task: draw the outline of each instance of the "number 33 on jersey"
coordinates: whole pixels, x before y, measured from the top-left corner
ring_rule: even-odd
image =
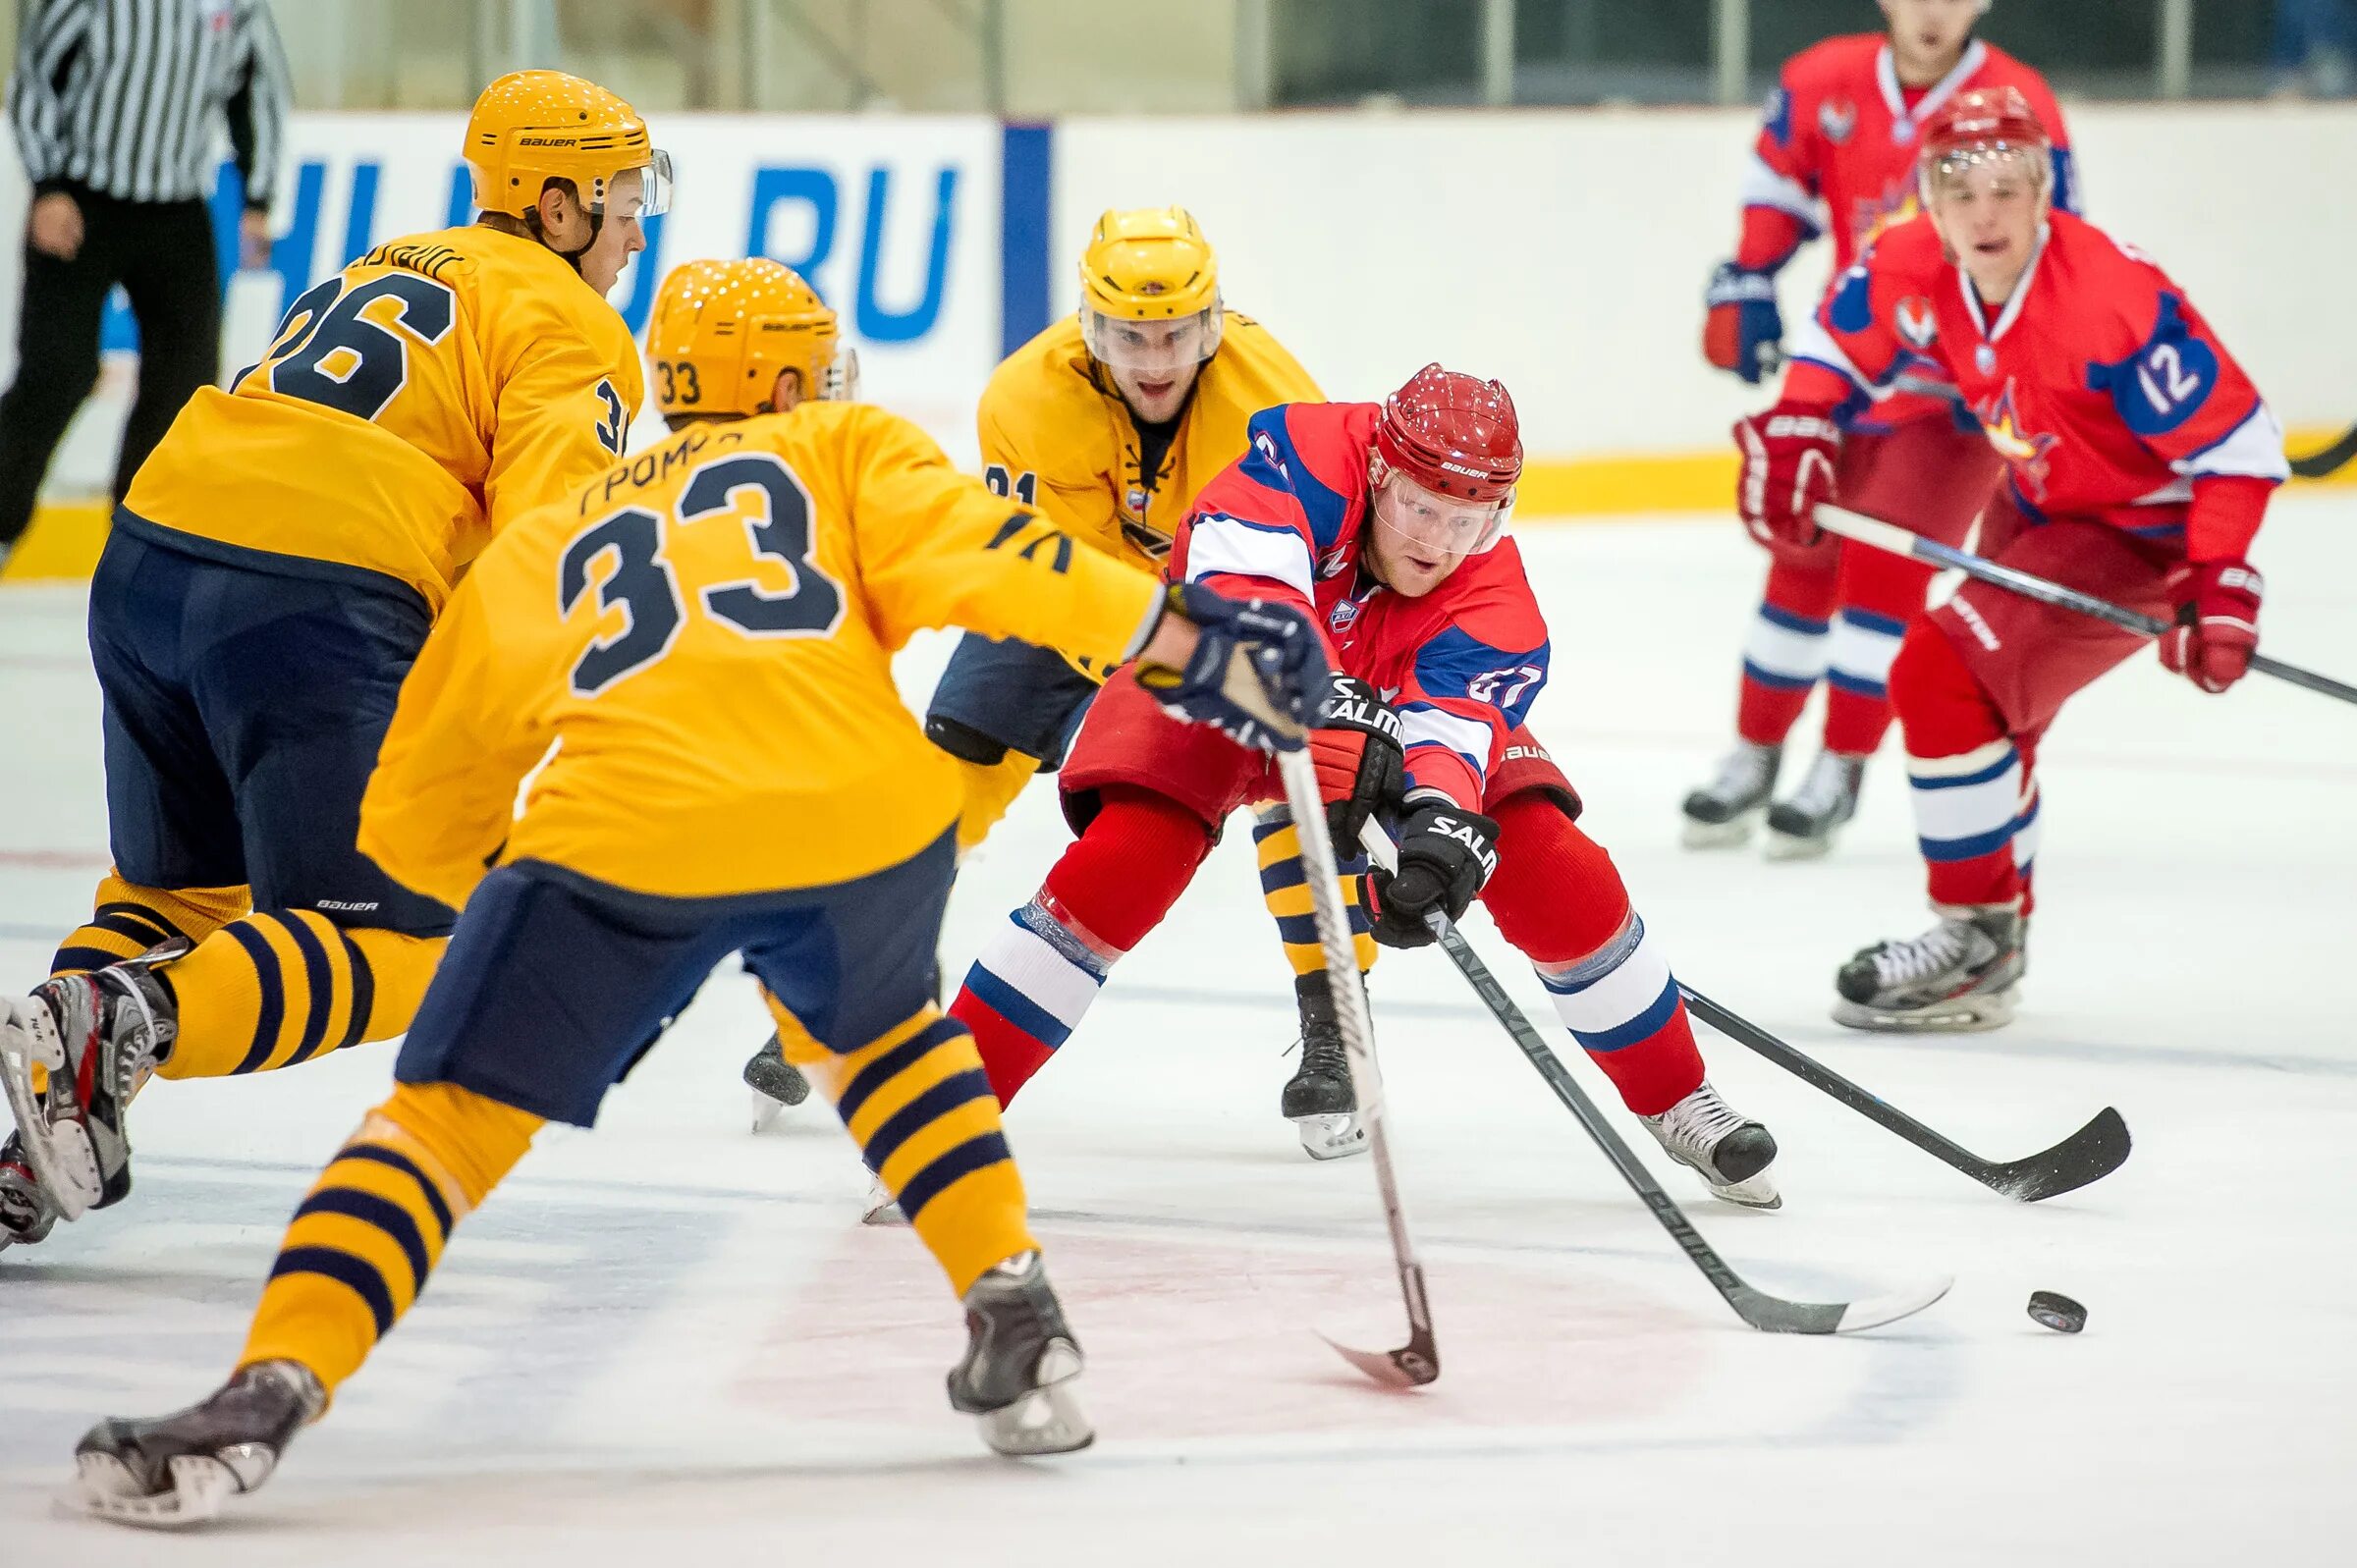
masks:
[[[643,397],[643,372],[622,317],[562,258],[533,241],[476,225],[383,244],[291,303],[264,358],[236,377],[230,390],[202,388],[178,416],[173,436],[141,469],[124,505],[136,517],[238,551],[364,570],[411,587],[438,612],[462,569],[513,517],[602,469],[623,448],[630,418]]]
[[[870,406],[811,402],[783,414],[690,425],[508,529],[475,564],[409,677],[362,810],[359,845],[404,885],[461,904],[493,856],[553,864],[636,892],[696,898],[824,886],[904,862],[949,830],[964,798],[959,765],[925,738],[895,687],[890,659],[915,629],[955,624],[1118,663],[1141,636],[1160,598],[1157,579],[1073,540],[952,467],[932,441],[908,421]],[[518,818],[513,809],[520,781],[555,745]]]

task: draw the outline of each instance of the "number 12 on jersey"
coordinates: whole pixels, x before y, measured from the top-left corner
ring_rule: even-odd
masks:
[[[601,557],[612,553],[615,568],[596,587],[600,612],[622,608],[621,628],[590,643],[573,668],[570,685],[576,694],[589,697],[669,653],[692,613],[664,551],[668,527],[693,523],[736,508],[747,492],[758,493],[765,505],[744,523],[752,552],[787,564],[795,582],[784,592],[764,590],[753,577],[705,587],[692,610],[751,638],[830,636],[842,622],[845,606],[842,588],[813,563],[816,517],[809,494],[789,466],[773,455],[748,453],[708,460],[691,473],[667,517],[641,507],[628,507],[604,516],[573,539],[560,558],[558,595],[561,612],[569,617],[591,589],[591,573]]]

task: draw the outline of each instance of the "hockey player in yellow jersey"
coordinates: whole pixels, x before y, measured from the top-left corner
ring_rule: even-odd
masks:
[[[1103,213],[1079,261],[1082,307],[1036,336],[996,368],[976,412],[981,457],[991,488],[1041,511],[1076,538],[1107,554],[1158,570],[1198,488],[1245,451],[1247,419],[1265,406],[1323,397],[1310,375],[1258,321],[1224,306],[1215,253],[1190,214],[1178,207]],[[968,634],[955,651],[928,712],[927,733],[967,766],[968,807],[960,828],[961,848],[979,843],[1034,773],[1053,771],[1105,671],[1078,669],[1043,650]]]
[[[642,395],[643,373],[628,329],[604,297],[668,196],[670,165],[630,104],[588,81],[543,70],[502,77],[474,104],[464,143],[480,215],[474,225],[382,244],[294,300],[265,355],[225,389],[202,388],[184,408],[124,497],[91,589],[89,638],[101,691],[113,872],[99,885],[94,915],[56,951],[51,979],[24,998],[0,998],[0,1074],[20,1131],[0,1153],[0,1246],[41,1239],[57,1221],[120,1200],[131,1184],[125,1110],[146,1076],[213,1077],[280,1067],[402,1032],[429,978],[454,915],[446,905],[390,880],[355,847],[361,794],[403,677],[467,564],[513,518],[611,462]]]
[[[415,1299],[457,1221],[482,1201],[548,1119],[581,1124],[719,960],[735,950],[770,992],[795,1059],[821,1086],[961,1296],[970,1336],[949,1396],[1005,1454],[1065,1452],[1093,1436],[1069,1388],[1081,1363],[1028,1229],[1022,1190],[969,1035],[935,1006],[934,946],[954,869],[960,778],[897,698],[890,657],[917,627],[957,624],[1164,671],[1163,701],[1190,718],[1229,725],[1303,717],[1326,682],[1325,656],[1306,617],[1164,584],[959,474],[916,427],[878,408],[802,398],[828,381],[836,350],[800,282],[773,262],[682,267],[659,294],[649,343],[671,438],[516,522],[478,558],[410,676],[362,809],[360,844],[402,883],[464,910],[401,1053],[393,1095],[368,1115],[296,1214],[231,1382],[204,1403],[158,1421],[101,1423],[81,1443],[77,1495],[93,1513],[144,1522],[197,1517],[266,1477],[284,1446]],[[518,784],[552,747],[518,812]]]

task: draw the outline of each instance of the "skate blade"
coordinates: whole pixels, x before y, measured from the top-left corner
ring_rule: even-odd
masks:
[[[1040,1374],[1050,1380],[999,1410],[984,1413],[976,1419],[985,1442],[994,1451],[1008,1457],[1032,1457],[1077,1451],[1093,1443],[1095,1431],[1070,1391],[1082,1366],[1077,1352],[1060,1342],[1051,1345],[1040,1363]]]
[[[1687,849],[1736,848],[1749,840],[1755,825],[1764,813],[1764,807],[1741,814],[1726,823],[1717,824],[1705,823],[1690,817],[1683,818],[1680,843]]]
[[[1829,855],[1834,845],[1834,834],[1830,832],[1815,837],[1787,834],[1771,827],[1765,833],[1762,846],[1763,858],[1773,861],[1792,861],[1821,858]]]
[[[145,1493],[121,1460],[107,1454],[78,1455],[76,1480],[59,1497],[69,1509],[88,1517],[128,1527],[160,1530],[186,1529],[216,1517],[226,1499],[247,1489],[232,1469],[220,1460],[198,1454],[171,1460],[172,1489]]]
[[[1898,1012],[1875,1008],[1843,999],[1836,1003],[1830,1014],[1835,1022],[1859,1030],[1894,1033],[1964,1033],[1988,1031],[2001,1027],[2013,1021],[2018,999],[2017,989],[2009,987],[2002,991],[1956,999],[1920,1009]]]
[[[872,1186],[867,1196],[861,1218],[862,1225],[882,1227],[902,1227],[909,1223],[896,1197],[878,1181]]]
[[[14,1001],[0,1001],[0,1090],[8,1101],[26,1159],[62,1219],[76,1220],[98,1201],[103,1187],[94,1151],[78,1123],[51,1124],[32,1088],[31,1069],[36,1063],[27,1032],[17,1021]]]
[[[1323,1114],[1293,1118],[1303,1150],[1313,1159],[1321,1162],[1344,1158],[1364,1153],[1367,1146],[1366,1128],[1356,1113]]]
[[[787,1107],[757,1090],[749,1090],[751,1105],[750,1132],[757,1136],[769,1129],[782,1114]]]
[[[1706,1182],[1712,1195],[1719,1200],[1736,1206],[1759,1211],[1775,1211],[1782,1208],[1782,1198],[1770,1179],[1764,1176],[1756,1176],[1743,1182],[1724,1185]]]

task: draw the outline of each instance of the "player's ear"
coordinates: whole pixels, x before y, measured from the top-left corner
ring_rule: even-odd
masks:
[[[552,178],[545,183],[535,204],[540,221],[541,232],[546,236],[561,233],[569,226],[579,209],[570,182]]]
[[[773,388],[770,404],[772,411],[788,411],[798,406],[804,397],[798,369],[788,368],[780,371]]]

